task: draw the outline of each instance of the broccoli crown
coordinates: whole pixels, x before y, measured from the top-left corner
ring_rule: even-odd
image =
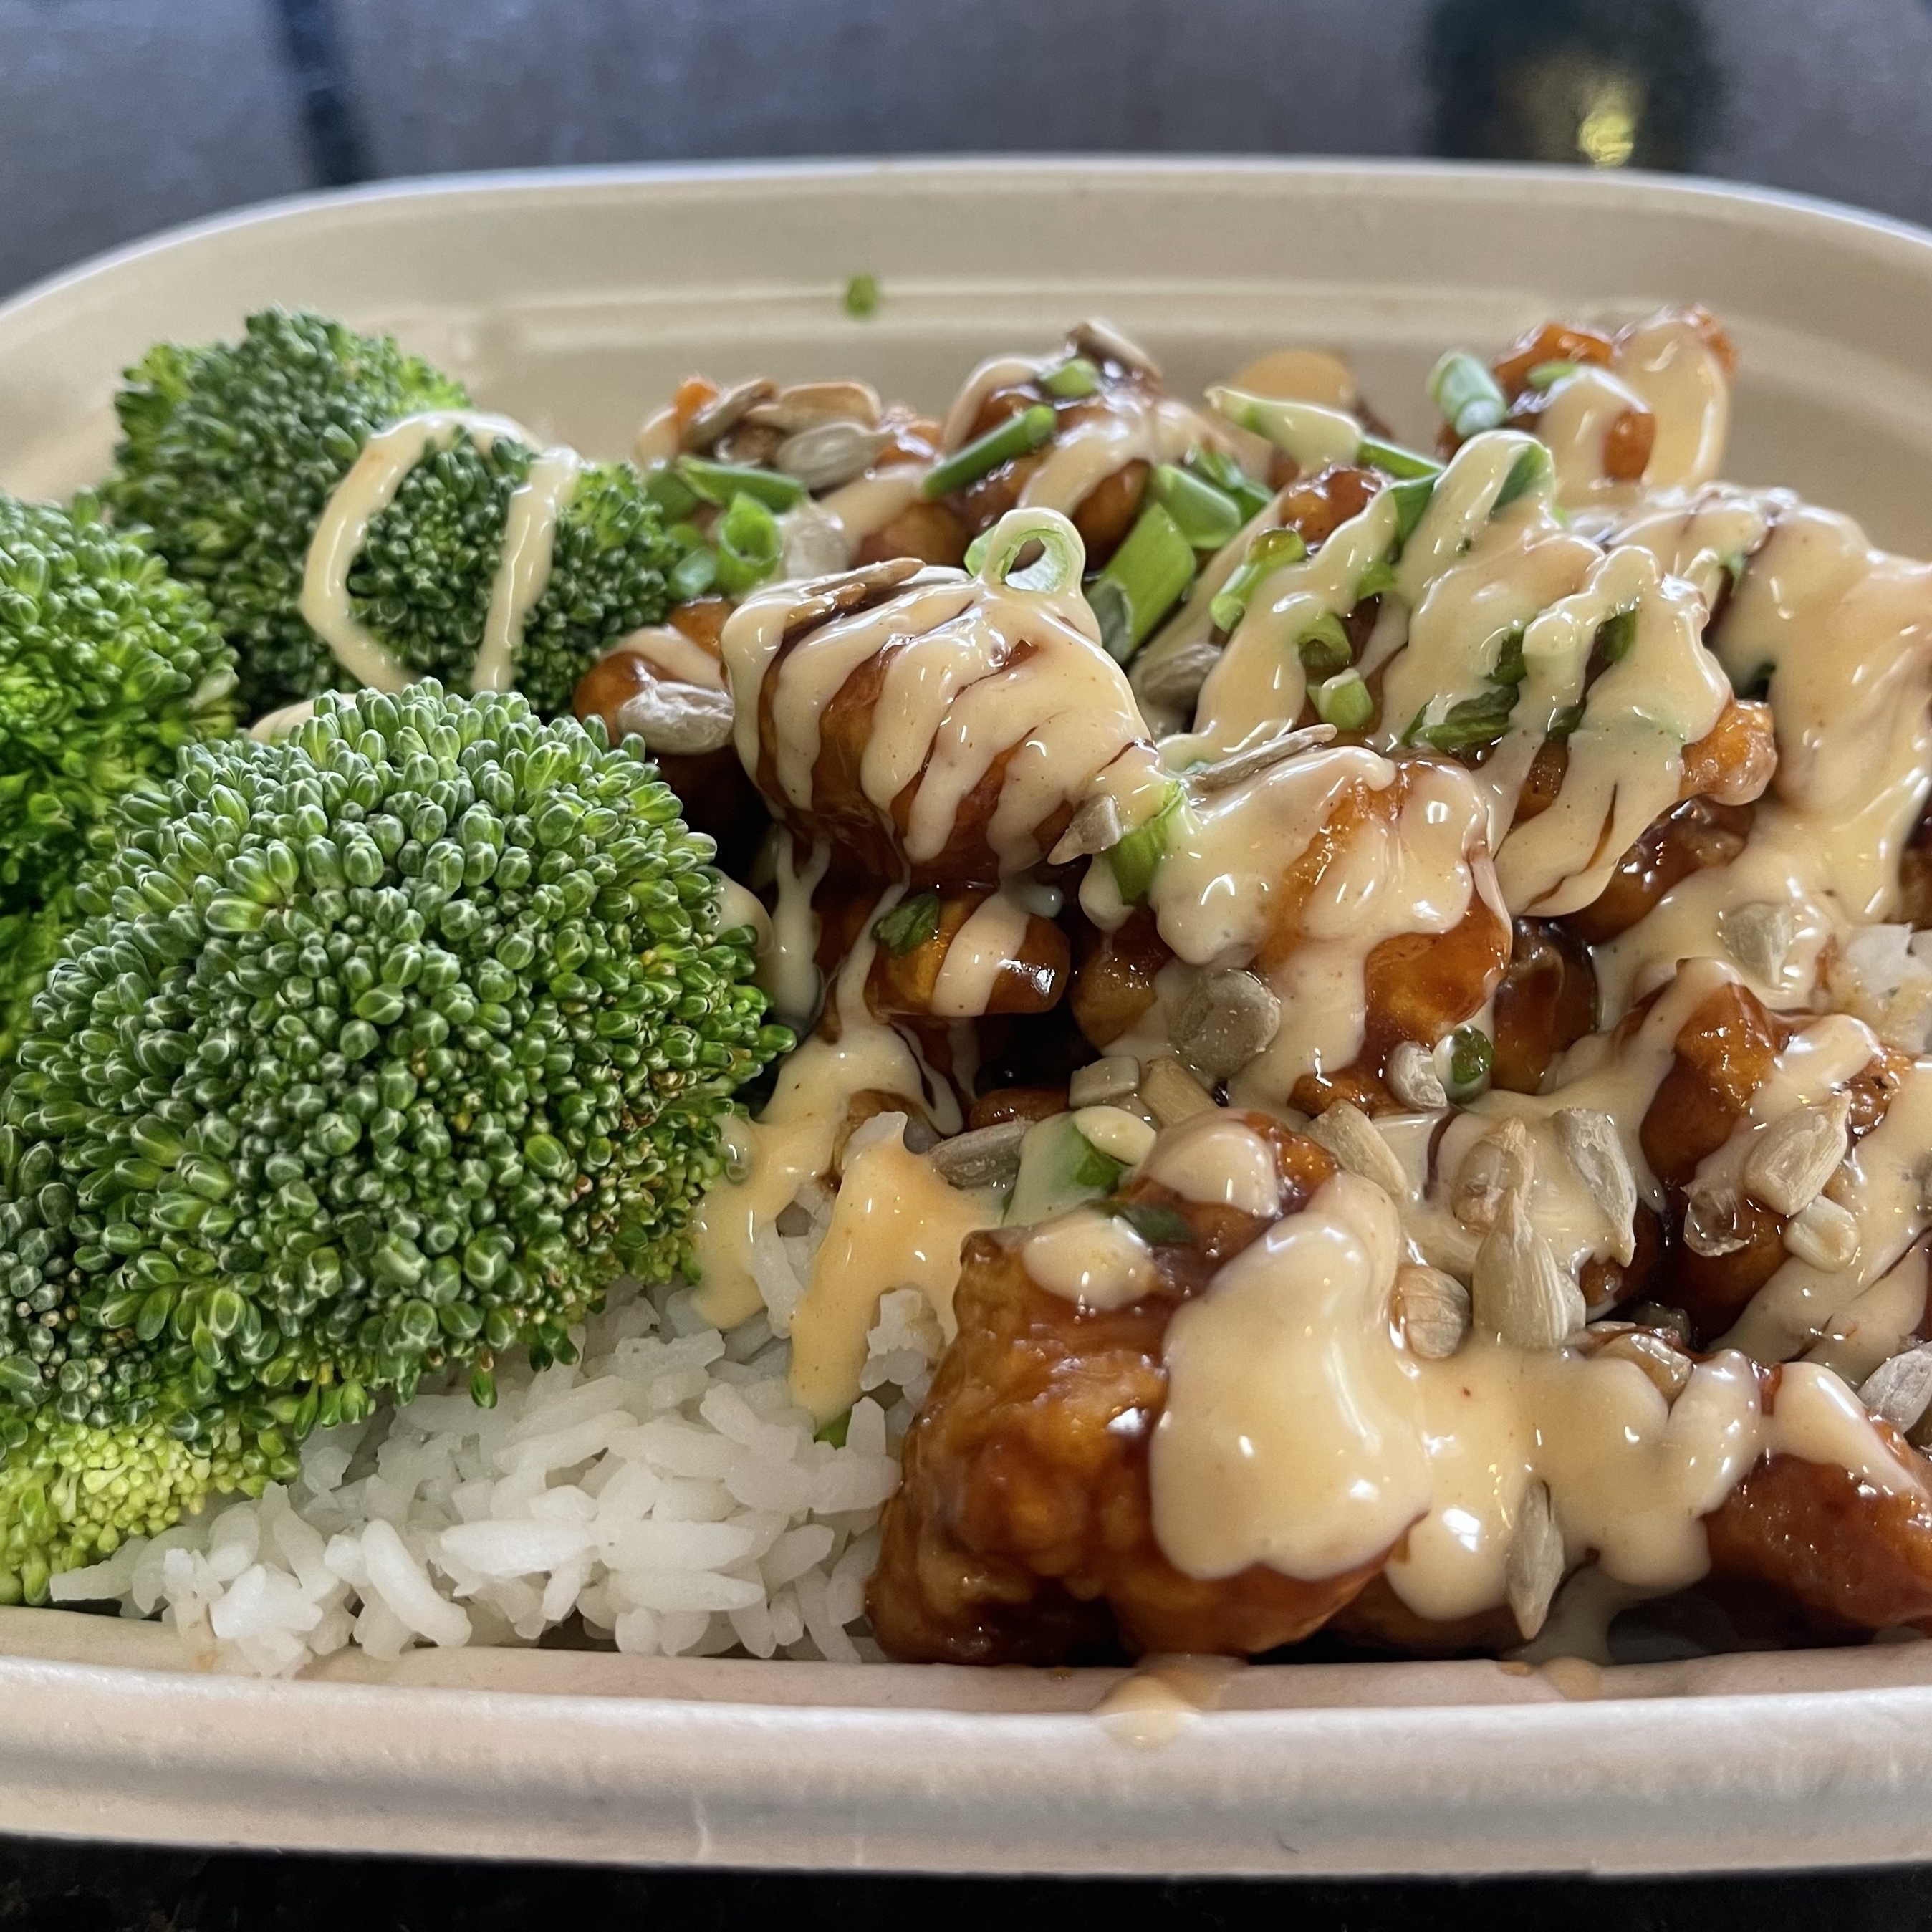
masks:
[[[75,890],[82,921],[61,944],[0,1106],[0,1389],[95,1426],[308,1386],[326,1422],[356,1412],[375,1386],[410,1392],[425,1366],[477,1364],[520,1341],[541,1360],[568,1357],[567,1333],[618,1272],[662,1273],[682,1258],[689,1208],[719,1166],[719,1119],[735,1089],[790,1041],[762,1021],[749,928],[718,932],[721,879],[635,740],[612,751],[598,727],[538,720],[520,694],[454,698],[428,681],[400,694],[325,694],[312,718],[273,746],[236,738],[188,749],[165,795],[128,806],[118,848],[86,871]]]
[[[50,1575],[106,1558],[129,1537],[158,1535],[217,1494],[240,1492],[258,1496],[269,1480],[290,1480],[300,1467],[278,1430],[252,1435],[240,1421],[224,1418],[189,1444],[158,1421],[100,1429],[64,1420],[50,1408],[28,1415],[14,1411],[0,1420],[5,1457],[0,1462],[0,1603],[45,1601]]]
[[[467,405],[464,389],[385,338],[365,338],[315,315],[269,310],[250,318],[241,343],[192,349],[163,344],[130,372],[116,402],[124,435],[107,496],[118,516],[151,525],[176,572],[202,585],[241,655],[243,689],[253,714],[352,682],[300,615],[298,603],[308,544],[332,493],[372,435],[405,414]],[[483,449],[466,436],[422,458],[371,524],[347,580],[355,615],[412,671],[464,685],[482,637],[512,492],[529,473],[532,451],[506,436]],[[664,576],[678,554],[634,470],[616,464],[589,469],[559,520],[549,584],[526,622],[518,662],[519,686],[545,714],[567,711],[575,682],[589,662],[616,635],[662,616],[670,602]]]
[[[158,786],[182,744],[233,728],[234,660],[199,594],[172,580],[146,542],[107,529],[91,497],[81,496],[70,508],[22,502],[0,494],[0,1041],[8,1031],[4,1010],[31,988],[45,959],[44,910],[64,898],[94,830],[124,795]]]

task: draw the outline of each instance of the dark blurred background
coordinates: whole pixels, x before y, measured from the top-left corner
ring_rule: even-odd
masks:
[[[1932,7],[1924,0],[979,0],[970,6],[926,0],[0,0],[0,292],[152,230],[272,195],[383,177],[555,164],[928,152],[1180,152],[1480,157],[1686,170],[1839,198],[1911,219],[1932,220]]]

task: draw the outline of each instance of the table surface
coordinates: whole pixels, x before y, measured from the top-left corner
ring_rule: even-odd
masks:
[[[1825,195],[1932,223],[1932,0],[1376,0],[1370,32],[1361,0],[981,0],[969,10],[898,0],[0,0],[0,292],[155,228],[273,194],[368,178],[504,166],[860,152],[1074,151],[1445,154],[1687,170]],[[1932,1869],[1665,1882],[1118,1885],[597,1870],[142,1850],[0,1840],[0,1927],[296,1928],[414,1932],[647,1922],[697,1931],[781,1914],[799,1932],[898,1916],[926,1930],[1077,1910],[1174,1928],[1334,1929],[1469,1924],[1794,1930],[1932,1925]]]

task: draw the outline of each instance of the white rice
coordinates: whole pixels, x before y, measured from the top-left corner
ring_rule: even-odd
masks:
[[[352,1642],[385,1660],[416,1645],[529,1645],[574,1616],[587,1637],[634,1654],[784,1656],[849,1661],[877,1653],[862,1628],[862,1588],[877,1558],[877,1516],[899,1478],[896,1452],[939,1351],[938,1324],[916,1290],[887,1295],[872,1333],[862,1386],[842,1448],[815,1439],[812,1419],[788,1400],[787,1330],[830,1204],[817,1198],[788,1212],[806,1224],[800,1233],[764,1234],[759,1274],[769,1310],[725,1336],[696,1317],[688,1289],[632,1292],[590,1324],[576,1366],[500,1370],[496,1408],[476,1409],[463,1388],[428,1394],[357,1427],[316,1432],[303,1447],[299,1480],[210,1510],[152,1540],[133,1540],[106,1562],[52,1579],[55,1603],[118,1601],[124,1616],[164,1616],[199,1664],[228,1672],[285,1676]]]

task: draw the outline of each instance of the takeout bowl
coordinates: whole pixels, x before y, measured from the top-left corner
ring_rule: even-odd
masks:
[[[0,1611],[0,1830],[108,1838],[626,1862],[991,1872],[1342,1874],[1741,1869],[1932,1857],[1932,1644],[1724,1657],[1607,1669],[1465,1663],[1261,1666],[1231,1675],[1198,1714],[1096,1715],[1126,1673],[646,1658],[554,1649],[416,1652],[388,1666],[344,1652],[297,1683],[196,1675],[164,1629],[64,1611]],[[396,186],[279,203],[176,232],[62,276],[0,308],[0,484],[24,494],[62,493],[99,476],[110,458],[113,380],[152,340],[230,334],[254,307],[305,304],[403,338],[468,380],[482,403],[608,456],[682,374],[856,375],[934,408],[980,354],[1056,340],[1070,321],[1102,313],[1148,343],[1184,390],[1285,341],[1342,348],[1398,434],[1426,435],[1420,376],[1444,345],[1492,344],[1552,314],[1620,320],[1666,301],[1702,300],[1720,314],[1742,354],[1730,473],[1849,509],[1888,546],[1932,552],[1932,235],[1813,202],[1700,183],[1440,165],[1040,160],[535,172]],[[840,296],[856,272],[877,277],[884,299],[869,320],[847,316]]]

